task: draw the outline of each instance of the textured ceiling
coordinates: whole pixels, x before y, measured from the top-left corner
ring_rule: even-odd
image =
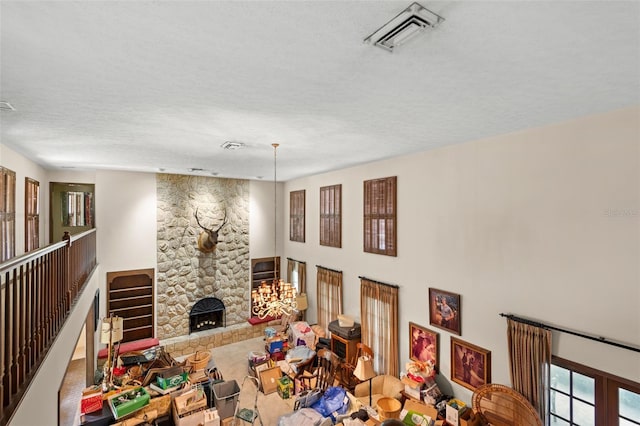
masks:
[[[278,179],[286,180],[386,158],[640,104],[640,1],[612,1],[435,1],[420,3],[446,19],[437,29],[426,31],[392,53],[363,43],[363,39],[408,6],[410,1],[159,1],[41,2],[0,1],[1,55],[0,96],[17,110],[0,112],[1,142],[48,168],[106,169],[187,173],[189,168],[200,168],[225,178],[273,178],[273,142],[278,142]],[[244,150],[226,151],[219,146],[227,140],[246,143]]]

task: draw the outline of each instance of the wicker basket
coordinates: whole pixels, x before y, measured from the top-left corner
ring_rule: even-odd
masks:
[[[197,370],[204,369],[207,365],[211,357],[210,352],[198,351],[191,355],[186,358],[186,365],[190,367],[192,372]]]
[[[402,408],[402,405],[397,399],[389,397],[381,397],[377,402],[377,410],[381,421],[387,419],[398,419]]]

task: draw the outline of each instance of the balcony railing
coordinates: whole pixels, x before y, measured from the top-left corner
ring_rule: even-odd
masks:
[[[96,264],[96,233],[94,229],[63,241],[10,260],[0,265],[1,296],[0,301],[0,425],[6,424],[35,374],[69,314],[75,302]]]

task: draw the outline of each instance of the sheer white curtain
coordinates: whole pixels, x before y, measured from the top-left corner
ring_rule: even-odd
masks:
[[[337,318],[337,315],[342,313],[342,272],[332,270],[318,266],[317,275],[317,316],[318,324],[327,331],[329,323]]]
[[[397,287],[371,281],[365,278],[361,278],[361,312],[362,342],[373,349],[374,355],[374,370],[379,374],[387,374],[395,376],[399,375],[398,332],[398,291]]]

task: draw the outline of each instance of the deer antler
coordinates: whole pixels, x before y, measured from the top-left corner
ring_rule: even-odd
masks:
[[[215,232],[217,233],[227,222],[227,212],[225,208],[225,212],[222,224],[217,228]]]
[[[212,229],[207,228],[202,225],[199,221],[198,214],[198,208],[196,208],[196,212],[195,212],[194,216],[198,225],[203,229],[206,231],[212,231]],[[225,219],[226,217],[226,210],[225,212]]]

